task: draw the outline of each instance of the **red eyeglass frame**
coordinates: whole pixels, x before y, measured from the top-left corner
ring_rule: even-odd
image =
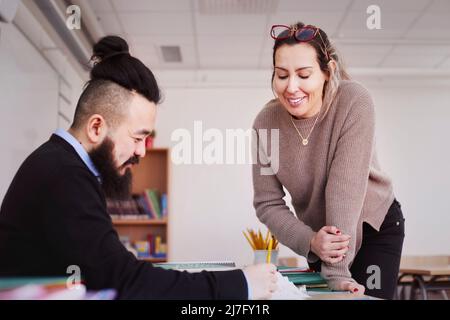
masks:
[[[325,43],[319,31],[319,28],[311,25],[306,25],[300,28],[297,28],[297,26],[277,25],[272,25],[270,33],[271,37],[275,40],[283,40],[293,36],[296,41],[301,42],[308,42],[315,38],[318,34],[322,42],[322,49],[326,56],[328,61],[330,61],[330,58],[326,49]],[[311,37],[312,38],[304,39],[298,39],[296,35],[300,30],[313,30],[314,32]],[[278,27],[283,27],[290,31],[289,34],[283,37],[276,37],[274,34],[274,29]]]

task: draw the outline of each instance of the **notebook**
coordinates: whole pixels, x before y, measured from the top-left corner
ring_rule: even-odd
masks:
[[[236,264],[231,261],[191,261],[187,262],[178,262],[156,263],[152,264],[157,267],[160,267],[164,269],[170,269],[182,271],[197,272],[204,271],[202,270],[209,271],[224,271],[237,269]]]

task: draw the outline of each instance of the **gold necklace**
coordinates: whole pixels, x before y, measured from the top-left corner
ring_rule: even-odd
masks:
[[[306,138],[303,137],[299,130],[296,126],[293,120],[293,116],[291,114],[290,118],[291,122],[292,123],[300,138],[302,143],[304,146],[308,145],[309,141],[309,138],[315,126],[317,121],[320,114],[321,109],[319,109],[319,112],[309,133]]]

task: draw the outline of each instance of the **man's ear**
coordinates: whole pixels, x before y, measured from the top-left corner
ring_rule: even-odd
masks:
[[[87,136],[90,143],[95,145],[101,143],[106,135],[107,135],[108,127],[105,120],[102,115],[97,114],[93,114],[88,120],[86,126],[86,136]]]

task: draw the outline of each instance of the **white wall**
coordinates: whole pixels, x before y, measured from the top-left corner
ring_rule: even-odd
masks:
[[[450,254],[450,204],[447,200],[450,189],[450,173],[448,167],[450,152],[445,139],[450,136],[449,87],[421,87],[416,84],[409,87],[379,84],[367,83],[376,103],[378,149],[381,165],[393,178],[396,195],[402,204],[407,221],[407,233],[404,249],[404,254]],[[240,264],[250,263],[253,257],[241,231],[248,227],[266,229],[256,219],[252,205],[251,168],[247,165],[171,165],[170,215],[170,260],[192,260],[231,259]],[[184,127],[193,133],[194,120],[203,120],[203,131],[209,128],[227,129],[249,129],[255,116],[266,101],[272,97],[271,89],[257,85],[258,88],[169,88],[165,90],[165,102],[160,106],[157,121],[156,146],[173,147],[176,143],[170,139],[173,130]],[[284,256],[293,255],[292,251],[284,247],[279,255]]]
[[[402,206],[406,220],[406,235],[404,249],[404,254],[450,254],[450,204],[449,200],[450,190],[450,151],[448,139],[450,135],[450,86],[421,86],[421,79],[417,79],[416,85],[411,85],[407,88],[401,87],[374,87],[371,91],[374,97],[377,108],[377,132],[380,157],[383,167],[393,179],[395,192]]]
[[[56,75],[40,55],[14,26],[10,24],[1,24],[0,53],[0,126],[1,130],[0,143],[2,150],[2,157],[0,157],[0,199],[2,199],[15,173],[22,162],[31,151],[46,140],[57,125],[57,104],[58,84]]]
[[[83,81],[67,61],[65,57],[21,3],[13,24],[0,23],[0,145],[2,149],[2,157],[0,157],[0,202],[1,202],[13,177],[23,160],[37,147],[46,141],[57,127],[67,128],[69,123],[72,119],[76,102],[81,91]],[[65,113],[65,120],[58,113]],[[64,95],[64,102],[60,95]]]

